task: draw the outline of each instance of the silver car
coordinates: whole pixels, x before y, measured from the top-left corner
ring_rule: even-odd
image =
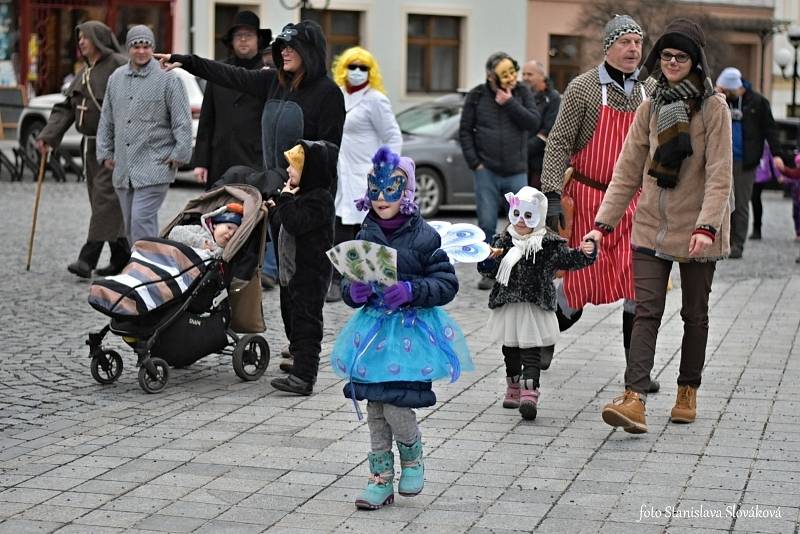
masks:
[[[35,139],[47,123],[53,106],[65,100],[65,95],[58,93],[34,97],[30,99],[27,106],[23,109],[18,122],[18,143],[28,154],[33,162],[37,160]],[[192,113],[193,144],[196,137],[198,126],[198,121],[203,99],[203,90],[197,78],[182,69],[175,69],[186,90]],[[60,147],[74,157],[80,157],[80,146],[82,135],[76,131],[74,124],[65,134]]]
[[[465,94],[449,94],[431,101],[408,108],[397,115],[397,120],[403,135],[403,155],[412,158],[416,164],[416,200],[422,216],[426,218],[432,217],[443,207],[465,209],[474,209],[474,175],[465,162],[458,138],[460,120]]]

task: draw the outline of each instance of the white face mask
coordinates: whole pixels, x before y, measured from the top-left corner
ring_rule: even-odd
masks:
[[[528,228],[535,229],[538,227],[541,221],[541,207],[538,199],[525,200],[511,193],[507,193],[505,196],[509,204],[509,208],[508,217],[509,221],[512,225],[516,225],[522,219]]]
[[[356,69],[357,70],[348,70],[347,75],[347,81],[351,87],[360,85],[364,83],[368,80],[369,74],[368,72],[364,72],[360,70]]]

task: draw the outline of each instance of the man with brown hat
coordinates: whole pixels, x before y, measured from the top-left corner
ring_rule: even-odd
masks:
[[[264,165],[261,142],[261,118],[263,101],[246,93],[214,84],[208,83],[205,90],[199,121],[193,157],[195,179],[210,189],[227,169],[235,165],[242,165],[255,169],[262,169]],[[251,11],[241,11],[235,15],[233,24],[220,39],[231,53],[224,63],[252,70],[260,69],[263,65],[260,51],[268,45],[271,39],[271,30],[261,29],[259,17]]]
[[[605,194],[617,159],[637,108],[650,91],[639,78],[639,64],[642,58],[643,29],[629,15],[617,15],[606,24],[603,37],[604,62],[572,80],[565,91],[557,119],[548,137],[541,176],[542,190],[548,198],[548,225],[555,231],[559,225],[562,188],[575,202],[575,215],[569,242],[569,247],[577,247],[585,235],[593,228],[596,212]],[[632,224],[638,196],[634,196],[613,234],[602,241],[599,258],[591,267],[565,273],[559,292],[560,321],[562,330],[577,322],[584,305],[613,303],[623,300],[623,342],[626,358],[629,351],[635,306],[630,243]],[[572,168],[572,178],[565,186],[564,177],[568,167]],[[658,383],[653,381],[648,392],[658,391]]]

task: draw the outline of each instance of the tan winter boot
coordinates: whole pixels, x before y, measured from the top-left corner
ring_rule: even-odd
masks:
[[[648,432],[646,421],[645,412],[645,405],[639,394],[631,390],[626,389],[623,395],[615,398],[612,402],[604,406],[602,412],[602,420],[613,427],[621,427],[624,431],[636,434]]]
[[[691,423],[695,421],[696,415],[696,402],[697,388],[687,385],[679,385],[675,404],[671,411],[671,421],[674,423]]]

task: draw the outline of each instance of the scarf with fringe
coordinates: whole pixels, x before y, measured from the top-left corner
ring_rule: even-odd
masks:
[[[542,249],[542,241],[547,232],[547,228],[543,227],[523,236],[517,232],[513,225],[509,225],[507,231],[511,236],[514,246],[506,253],[501,262],[496,276],[496,280],[503,285],[508,286],[508,283],[512,269],[523,258],[528,259],[532,254],[532,260],[535,264],[536,253]]]

